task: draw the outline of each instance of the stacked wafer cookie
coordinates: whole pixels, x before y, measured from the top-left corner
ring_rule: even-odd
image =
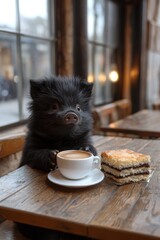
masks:
[[[116,184],[121,185],[127,183],[133,182],[137,182],[143,180],[147,180],[149,176],[150,172],[150,157],[151,156],[140,153],[138,153],[128,149],[122,149],[118,150],[107,150],[101,153],[102,165],[102,169],[105,173],[108,176],[113,179]]]

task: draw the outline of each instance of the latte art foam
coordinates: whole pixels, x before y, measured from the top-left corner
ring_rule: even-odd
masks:
[[[87,158],[91,156],[91,154],[86,152],[80,151],[66,151],[62,153],[57,154],[59,155],[59,156],[68,160],[76,160],[83,159]]]

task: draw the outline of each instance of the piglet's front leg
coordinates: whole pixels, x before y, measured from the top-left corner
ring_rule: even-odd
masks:
[[[40,149],[30,149],[25,151],[24,151],[22,159],[20,166],[22,166],[26,164],[33,168],[41,169],[42,170],[48,172],[57,168],[56,156],[58,152],[58,150]]]
[[[81,150],[91,152],[95,157],[97,154],[97,152],[95,148],[92,144],[87,144],[83,146],[79,149]]]

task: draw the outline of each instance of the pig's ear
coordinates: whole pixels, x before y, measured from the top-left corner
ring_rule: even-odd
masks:
[[[83,93],[86,97],[91,97],[93,85],[93,83],[81,82],[80,85],[81,89]]]
[[[41,91],[44,85],[44,81],[42,80],[30,80],[30,94],[32,98],[33,99],[38,98],[41,93]]]

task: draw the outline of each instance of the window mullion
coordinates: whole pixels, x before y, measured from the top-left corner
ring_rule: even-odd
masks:
[[[21,44],[20,27],[20,17],[19,4],[19,0],[16,0],[16,8],[17,12],[16,17],[17,15],[16,24],[17,30],[19,34],[17,34],[17,53],[18,75],[16,81],[17,79],[17,83],[18,105],[19,115],[19,119],[23,119],[23,93],[22,89],[23,81],[23,70],[22,57]]]
[[[53,33],[54,32],[53,27],[54,25],[53,20],[54,6],[54,2],[52,0],[48,0],[47,4],[48,8],[48,13],[49,19],[48,17],[49,25],[49,37],[52,38],[53,38]],[[53,39],[52,40],[52,41],[49,42],[50,46],[50,65],[51,73],[55,72],[55,53],[54,55],[55,50],[53,45]]]

